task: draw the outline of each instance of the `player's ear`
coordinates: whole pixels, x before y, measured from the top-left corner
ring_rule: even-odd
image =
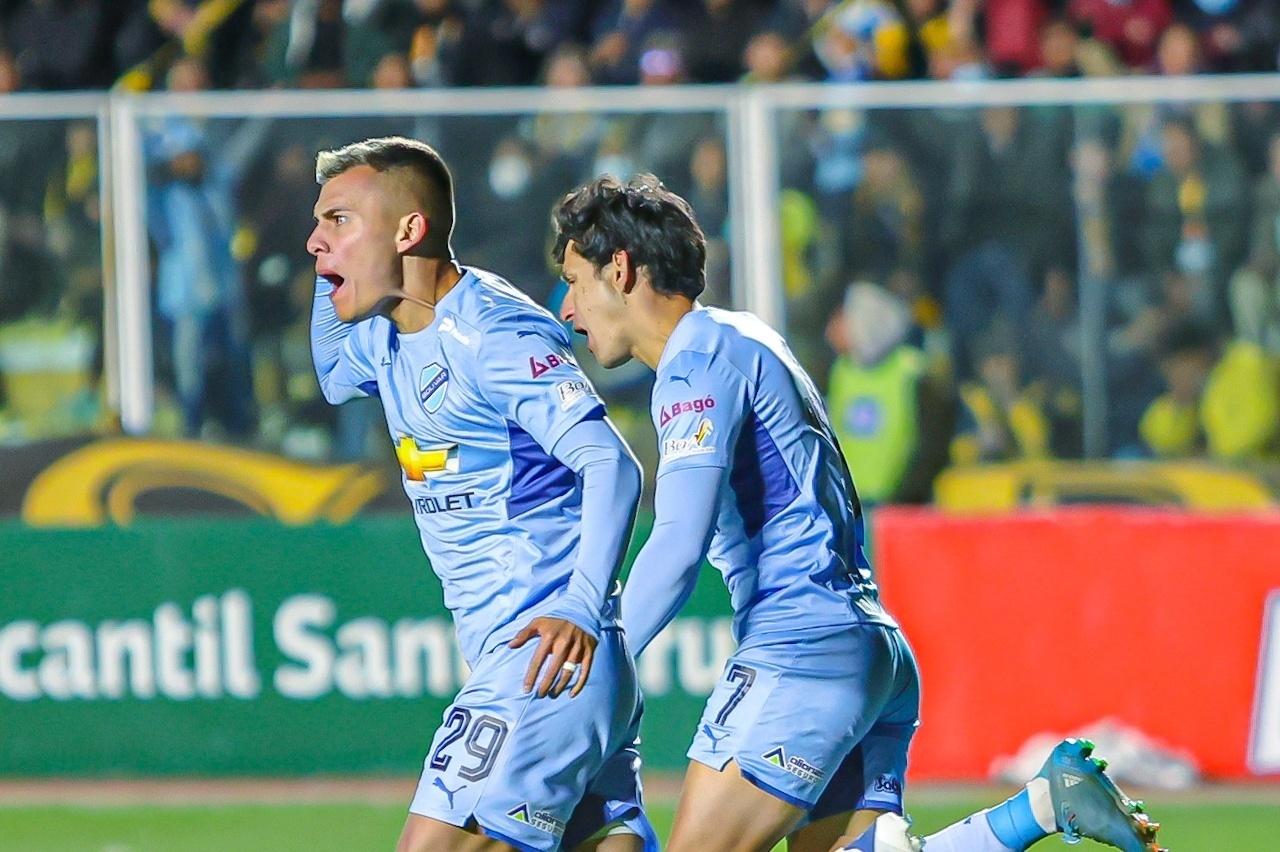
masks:
[[[425,240],[430,230],[430,222],[421,211],[413,211],[402,217],[399,221],[396,233],[396,242],[397,250],[402,254],[412,254],[420,247]]]
[[[637,284],[636,271],[631,255],[626,250],[618,249],[613,254],[611,260],[614,269],[612,283],[614,287],[620,294],[629,295]]]

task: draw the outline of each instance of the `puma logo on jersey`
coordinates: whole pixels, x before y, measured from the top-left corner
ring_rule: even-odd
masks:
[[[454,796],[463,789],[467,785],[460,785],[457,789],[451,790],[445,785],[441,778],[437,777],[433,781],[433,786],[443,791],[448,798],[449,804],[449,808],[453,810],[454,804]]]
[[[726,732],[718,736],[711,727],[709,723],[704,723],[702,727],[702,731],[711,741],[711,752],[715,754],[718,750],[720,742],[728,736],[730,732]]]

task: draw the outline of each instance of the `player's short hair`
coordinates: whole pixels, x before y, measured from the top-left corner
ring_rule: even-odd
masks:
[[[427,143],[403,137],[392,136],[364,140],[335,149],[318,152],[316,160],[316,181],[322,186],[329,180],[355,167],[368,166],[380,173],[397,172],[408,178],[408,185],[416,201],[422,205],[431,225],[423,246],[430,256],[451,257],[450,239],[455,220],[453,180],[449,169],[438,152]]]
[[[637,268],[644,268],[655,291],[668,295],[681,295],[695,300],[705,289],[706,240],[688,202],[668,189],[653,174],[639,174],[624,184],[612,176],[602,176],[566,195],[552,213],[557,238],[552,252],[556,262],[562,264],[568,244],[572,240],[577,252],[599,269],[608,263],[615,251],[625,249]]]

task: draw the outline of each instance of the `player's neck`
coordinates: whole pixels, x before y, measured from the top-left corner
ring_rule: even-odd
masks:
[[[404,274],[403,295],[389,313],[389,317],[403,335],[423,330],[434,321],[436,314],[436,305],[464,276],[454,260],[448,260],[408,257],[404,259]]]
[[[632,355],[650,368],[656,371],[666,345],[676,326],[695,306],[694,302],[686,298],[658,295],[649,290],[651,300],[639,314],[644,320],[640,324],[635,342],[632,348]]]

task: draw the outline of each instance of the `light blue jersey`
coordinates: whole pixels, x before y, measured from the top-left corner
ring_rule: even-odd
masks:
[[[389,319],[377,316],[333,332],[345,334],[336,366],[320,380],[326,397],[333,404],[358,396],[379,396],[424,548],[443,587],[444,601],[454,616],[461,651],[473,669],[481,655],[510,639],[536,616],[553,614],[573,621],[593,633],[617,623],[612,595],[596,613],[570,603],[564,594],[578,559],[582,494],[574,472],[550,454],[559,439],[579,421],[604,416],[603,404],[575,362],[564,326],[504,280],[480,270],[467,268],[464,276],[436,305],[436,320],[420,332],[400,334]],[[324,282],[317,296],[317,325],[324,326],[324,310],[336,325]]]
[[[459,644],[473,673],[444,714],[424,763],[410,812],[463,827],[476,825],[521,852],[550,852],[574,846],[601,830],[624,826],[643,839],[645,852],[657,852],[657,841],[643,811],[636,744],[641,709],[633,661],[616,618],[616,575],[639,489],[638,469],[628,491],[619,472],[635,460],[604,418],[604,407],[573,359],[566,331],[553,317],[503,280],[481,270],[467,269],[459,282],[436,303],[434,322],[418,332],[403,334],[384,316],[349,325],[337,321],[324,280],[318,282],[312,329],[313,356],[325,397],[334,404],[358,396],[379,396],[422,542],[455,621]],[[539,642],[512,649],[507,642],[539,615],[568,619],[597,638],[590,677],[579,695],[539,698],[521,685]],[[590,500],[583,502],[595,489],[609,496]]]
[[[863,519],[854,486],[828,422],[819,394],[780,336],[753,315],[700,307],[683,316],[668,340],[657,368],[650,410],[659,436],[659,479],[674,471],[710,467],[723,470],[718,512],[707,558],[723,575],[732,599],[735,637],[740,644],[762,639],[811,636],[865,622],[894,625],[880,605],[863,548]]]
[[[814,385],[779,336],[751,314],[699,308],[683,316],[668,339],[657,368],[651,405],[660,448],[653,532],[637,558],[624,595],[624,619],[636,649],[643,649],[674,615],[693,588],[703,555],[723,574],[731,596],[737,647],[708,701],[687,755],[693,760],[720,771],[732,760],[747,781],[817,819],[869,807],[900,811],[908,748],[918,720],[919,680],[912,652],[894,622],[880,605],[863,548],[863,521],[857,495]]]

